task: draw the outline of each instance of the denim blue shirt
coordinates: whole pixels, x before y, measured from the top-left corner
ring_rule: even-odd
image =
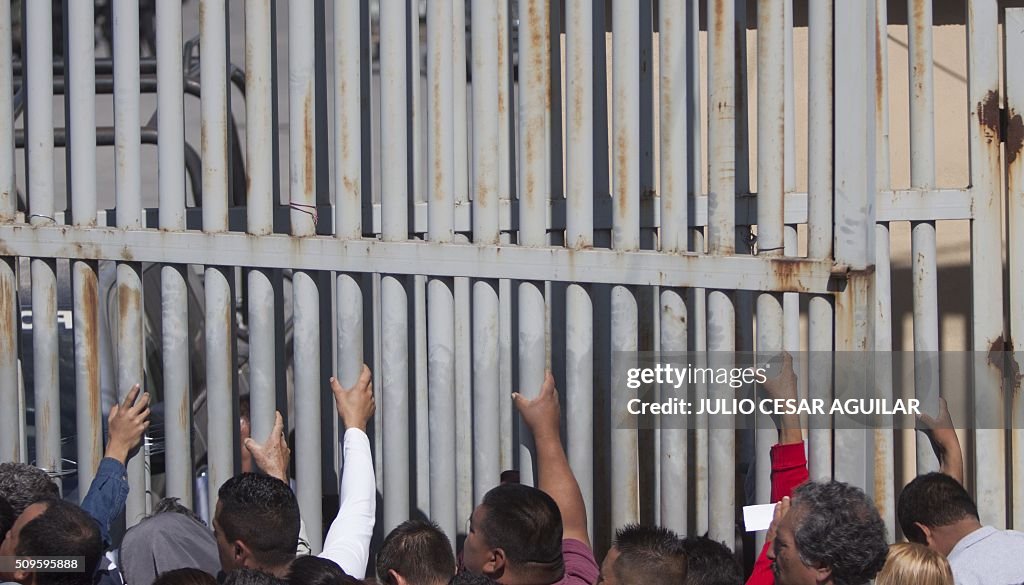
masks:
[[[104,548],[110,547],[110,527],[113,522],[124,510],[129,488],[126,467],[118,460],[111,458],[104,458],[101,462],[87,494],[80,507],[98,522]]]

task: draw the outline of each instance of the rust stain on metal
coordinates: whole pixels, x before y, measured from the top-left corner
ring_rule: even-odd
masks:
[[[121,317],[121,327],[123,328],[126,324],[125,315],[129,315],[139,311],[141,308],[141,303],[140,292],[127,284],[123,283],[118,285],[118,297],[119,309]]]
[[[1004,392],[1008,391],[1015,395],[1018,393],[1024,380],[1024,375],[1021,374],[1020,367],[1013,354],[1013,344],[1001,335],[994,340],[990,346],[987,358],[988,364],[999,369],[1001,375],[1002,387]]]
[[[9,356],[15,355],[15,346],[18,327],[16,304],[16,285],[13,278],[1,278],[0,283],[0,355]]]
[[[1024,146],[1024,122],[1020,113],[1013,109],[1011,109],[1008,116],[1006,128],[1005,145],[1005,149],[1008,165],[1013,165],[1019,157]]]
[[[629,191],[628,186],[631,180],[628,174],[628,154],[629,142],[626,128],[621,128],[616,138],[616,162],[619,172],[619,179],[617,183],[617,203],[618,212],[621,217],[626,217],[629,209]]]
[[[986,93],[985,97],[977,106],[976,112],[983,136],[986,143],[998,145],[1000,140],[1000,115],[999,96],[996,91],[991,90]]]
[[[798,260],[781,259],[781,258],[772,262],[771,286],[772,290],[778,291],[797,292],[806,292],[807,288],[803,283],[802,262]]]
[[[715,15],[714,18],[714,30],[716,45],[720,43],[724,33],[724,16],[723,14],[725,3],[730,0],[718,0],[713,2]]]
[[[883,31],[877,24],[875,27],[875,87],[876,111],[880,115],[884,110],[885,102],[884,85],[885,65],[883,62]]]
[[[315,179],[313,166],[314,162],[314,157],[315,139],[313,125],[313,92],[307,90],[303,107],[303,115],[304,149],[304,192],[312,196],[315,190]]]
[[[443,107],[441,95],[441,84],[440,75],[434,75],[431,89],[432,97],[433,123],[432,146],[434,150],[432,175],[433,191],[433,199],[440,203],[444,202],[445,196],[443,184],[444,180],[444,170],[440,154],[444,148],[442,142],[442,128],[445,122],[442,118]],[[443,57],[435,54],[433,64],[436,69],[440,69]]]
[[[890,475],[887,471],[887,462],[889,458],[887,450],[883,448],[884,437],[885,432],[892,432],[885,429],[874,429],[874,458],[873,462],[874,466],[874,500],[880,514],[884,518],[887,514],[887,501],[881,495],[886,493],[890,479]]]

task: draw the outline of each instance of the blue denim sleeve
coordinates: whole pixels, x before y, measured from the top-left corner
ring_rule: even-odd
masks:
[[[99,465],[96,475],[80,507],[98,522],[105,548],[110,545],[109,529],[112,523],[123,511],[129,490],[125,466],[115,459],[109,458],[104,458]]]

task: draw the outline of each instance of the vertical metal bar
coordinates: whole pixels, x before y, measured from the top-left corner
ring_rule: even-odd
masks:
[[[511,21],[518,18],[518,14],[512,14],[509,0],[499,0],[496,4],[497,34],[497,110],[498,119],[497,134],[497,185],[496,204],[506,199],[511,205],[514,198],[515,180],[516,141],[517,135],[514,131],[514,106],[513,59],[511,48]],[[514,347],[513,316],[513,282],[501,278],[498,282],[499,366],[500,389],[498,401],[499,424],[500,468],[504,470],[514,468],[518,450],[513,430],[513,410],[511,401],[501,399],[513,392],[513,383],[517,373],[513,359]],[[512,234],[503,234],[501,238],[502,243],[510,243]],[[474,115],[474,128],[477,123]]]
[[[500,390],[498,404],[499,422],[498,420],[501,470],[512,469],[515,465],[515,438],[513,432],[513,408],[510,400],[501,400],[502,397],[511,395],[513,387],[513,378],[515,374],[513,363],[513,305],[512,282],[507,279],[502,279],[498,281],[499,329],[498,337]]]
[[[475,3],[471,11],[472,73],[474,82],[472,95],[473,115],[473,241],[479,244],[495,244],[499,243],[499,128],[499,79],[502,75],[498,65],[499,55],[498,11],[496,3]],[[499,286],[497,281],[475,281],[472,286],[473,302],[473,454],[474,502],[479,502],[501,472],[500,443],[500,402],[502,398],[499,355],[500,316]]]
[[[467,85],[466,54],[466,0],[451,0],[452,8],[452,21],[451,38],[452,42],[451,61],[454,65],[452,72],[452,104],[454,120],[452,128],[454,135],[454,159],[453,163],[454,183],[454,200],[460,204],[467,202],[469,193],[468,148]],[[492,44],[497,37],[490,37]]]
[[[636,96],[640,81],[639,72],[640,16],[636,3],[625,0],[613,0],[612,15],[614,30],[612,65],[612,107],[613,160],[612,187],[613,213],[612,246],[615,250],[627,251],[639,249],[640,103]],[[614,527],[639,521],[637,429],[617,428],[611,433],[611,520]],[[638,348],[638,306],[634,292],[630,287],[616,286],[612,288],[611,338],[613,352],[636,352]],[[613,404],[624,404],[629,398],[628,389],[613,386]],[[612,362],[620,367],[628,367],[636,358],[619,355]],[[619,380],[624,373],[612,371],[612,380]]]
[[[454,279],[455,329],[455,375],[454,379],[455,405],[454,411],[455,421],[455,503],[455,512],[456,524],[451,534],[458,535],[458,520],[469,518],[475,507],[473,496],[474,479],[473,458],[473,430],[472,381],[473,371],[471,336],[472,328],[471,297],[472,293],[470,279],[461,277]],[[468,245],[468,240],[460,235],[456,241]]]
[[[880,362],[877,364],[875,377],[877,392],[881,398],[892,398],[893,386],[891,365],[893,360],[888,357],[892,351],[892,298],[890,240],[889,227],[887,223],[876,224],[876,250],[875,295],[876,299],[875,350]],[[895,536],[895,492],[894,469],[894,434],[891,428],[876,428],[875,433],[875,461],[874,465],[876,473],[873,497],[890,534]]]
[[[456,478],[454,451],[456,444],[455,407],[455,313],[453,281],[447,278],[431,278],[428,282],[428,377],[430,425],[430,516],[448,534],[456,534],[456,491],[450,488]],[[427,30],[428,136],[429,201],[428,208],[429,241],[441,244],[450,243],[453,239],[455,188],[455,119],[453,101],[453,17],[451,0],[431,0],[428,5]],[[463,106],[465,102],[465,87],[463,83]],[[464,59],[459,64],[464,74]]]
[[[935,177],[934,89],[933,76],[932,23],[932,0],[908,0],[908,12],[910,19],[908,30],[910,82],[910,134],[911,188],[930,189],[934,187]],[[915,387],[917,398],[936,398],[940,390],[938,364],[936,353],[939,349],[938,321],[936,229],[934,221],[912,222],[912,254],[914,305]],[[938,464],[927,441],[920,437],[917,443],[917,468],[919,473],[937,470]]]
[[[1000,111],[998,59],[998,37],[994,33],[998,25],[998,6],[996,0],[969,0],[967,21],[969,72],[968,76],[970,175],[975,214],[971,225],[972,293],[972,346],[974,351],[1004,351],[1003,318],[999,309],[1003,307],[1000,174]],[[1000,529],[1006,526],[1005,437],[1002,429],[978,429],[975,434],[975,493],[982,522]],[[989,360],[986,367],[974,369],[975,406],[978,420],[1000,420],[1002,410],[997,406],[1000,387],[1004,380],[997,360]]]
[[[759,256],[781,256],[785,253],[784,210],[786,143],[785,145],[786,112],[785,101],[786,61],[777,57],[785,54],[786,39],[785,16],[785,0],[758,0],[757,55],[757,207],[758,215],[757,252]],[[778,293],[763,293],[757,296],[757,351],[761,357],[783,349],[784,318],[782,296]],[[771,468],[770,448],[776,441],[775,433],[770,429],[757,429],[755,433],[757,459],[756,472],[756,502],[769,502],[771,493],[770,472]]]
[[[191,446],[191,414],[189,350],[190,340],[188,325],[188,291],[185,277],[187,268],[176,266],[162,266],[161,271],[163,379],[166,406],[165,419],[167,474],[167,496],[180,498],[188,506],[193,505],[193,469]],[[158,76],[158,127],[163,129],[158,146],[160,211],[159,219],[161,230],[185,230],[184,133],[182,58],[182,16],[180,3],[175,0],[160,0],[157,5],[159,26],[157,30]]]
[[[360,0],[339,0],[334,7],[335,157],[335,235],[339,238],[360,238],[362,234],[362,109],[361,98],[363,49],[361,42]],[[363,338],[364,300],[359,276],[351,274],[337,274],[337,334],[336,355],[339,379],[344,388],[351,387],[358,380],[364,360]]]
[[[835,78],[847,81],[851,87],[838,89],[835,95],[835,109],[845,113],[835,122],[835,142],[844,145],[844,156],[835,161],[835,216],[843,218],[848,229],[835,232],[835,259],[851,267],[845,289],[836,296],[836,349],[842,351],[866,351],[874,347],[874,309],[872,268],[875,261],[875,215],[876,183],[875,136],[864,131],[876,122],[875,78],[877,26],[874,3],[865,6],[838,2],[835,7],[835,44],[845,48],[835,54]],[[836,430],[835,435],[835,478],[864,487],[867,483],[869,438],[865,432],[853,430]]]
[[[234,363],[233,344],[232,275],[224,269],[207,265],[204,278],[205,300],[206,382],[208,415],[209,509],[215,511],[218,488],[235,474],[234,439],[237,423],[233,415],[233,379]],[[200,36],[203,52],[200,68],[202,95],[201,105],[203,177],[203,230],[212,233],[228,231],[227,210],[229,182],[227,118],[228,114],[226,12],[225,3],[208,0],[202,0],[200,14]]]
[[[547,164],[549,153],[548,127],[550,111],[550,0],[524,0],[520,2],[519,89],[519,138],[521,153],[519,168],[519,244],[526,246],[545,246],[546,234],[550,183]],[[519,390],[532,397],[540,390],[546,365],[546,309],[543,286],[533,282],[522,282],[519,286]],[[532,440],[527,429],[520,424],[520,466],[522,482],[533,485],[533,461],[530,449]]]
[[[833,160],[833,2],[809,2],[809,54],[808,193],[808,256],[812,258],[828,258],[832,256],[833,186],[832,166]],[[808,382],[808,393],[827,400],[831,397],[831,360],[828,356],[833,349],[833,313],[831,299],[826,296],[811,296],[808,309],[808,345],[811,355]],[[815,480],[830,478],[832,466],[832,438],[830,429],[810,424],[808,439],[809,471]]]
[[[28,3],[26,7],[25,37],[26,59],[25,67],[27,144],[27,183],[29,203],[29,221],[34,225],[52,224],[54,212],[52,74],[52,3]],[[52,260],[33,259],[31,263],[33,330],[34,387],[36,415],[36,465],[51,471],[60,471],[59,390],[56,317],[56,284],[55,265]]]
[[[294,295],[294,355],[296,420],[303,421],[296,428],[296,471],[299,479],[297,495],[314,554],[322,548],[321,509],[322,470],[320,459],[321,426],[320,421],[320,315],[320,302],[316,274],[298,271],[293,277]],[[289,135],[291,234],[298,237],[311,236],[316,234],[315,146],[313,132],[315,121],[315,80],[314,5],[312,0],[294,0],[289,3]]]
[[[89,3],[71,3],[67,5],[69,22],[67,61],[69,124],[70,132],[68,149],[73,222],[77,226],[95,225],[96,216],[95,133],[95,91],[94,40],[92,27],[81,26],[93,21],[93,6]],[[99,360],[98,296],[96,262],[72,261],[72,274],[74,301],[76,420],[78,481],[83,487],[91,484],[103,454],[103,439]],[[79,492],[84,497],[85,489]]]
[[[409,398],[408,327],[408,294],[403,277],[384,275],[381,282],[381,327],[382,353],[381,374],[383,390],[383,463],[382,484],[389,487],[384,493],[383,529],[385,533],[409,517],[409,458],[408,403]],[[402,241],[408,237],[407,207],[408,187],[407,162],[408,134],[406,120],[391,113],[407,111],[406,59],[406,10],[404,0],[388,0],[381,3],[380,73],[381,77],[381,152],[382,234],[385,241]]]
[[[575,249],[584,249],[593,246],[594,151],[593,12],[593,3],[587,0],[570,0],[566,5],[566,146],[566,246]],[[593,303],[587,287],[571,283],[566,290],[566,378],[568,457],[580,485],[588,513],[588,527],[593,531],[594,485],[593,421],[594,417],[593,378],[594,345],[593,324]]]
[[[1010,116],[1007,140],[1007,187],[1009,260],[1010,272],[1009,318],[1011,339],[1024,339],[1024,182],[1024,162],[1019,141],[1024,135],[1024,126],[1021,115],[1024,110],[1024,76],[1018,67],[1012,66],[1011,55],[1019,55],[1024,48],[1024,8],[1006,9],[1004,31],[1006,35],[1005,45],[1005,70],[1007,105]],[[1024,401],[1019,392],[1014,392],[1012,402],[1012,451],[1014,455],[1011,486],[1013,497],[1012,526],[1018,530],[1024,527],[1024,482]],[[1021,348],[1009,348],[1014,352],[1009,358],[1020,367]]]
[[[275,177],[273,106],[273,80],[274,64],[271,53],[272,39],[272,8],[270,0],[247,0],[245,6],[246,109],[247,231],[256,237],[273,233],[273,220]],[[269,271],[249,270],[247,277],[248,299],[250,410],[251,436],[257,441],[264,442],[273,428],[276,408],[276,372],[275,293]]]
[[[15,274],[13,259],[3,258],[0,262],[0,403],[11,405],[18,404],[18,357],[17,344],[20,320],[17,296],[18,284]],[[15,178],[13,101],[13,71],[12,46],[10,42],[2,42],[0,46],[0,222],[6,223],[14,220],[17,201]],[[5,408],[0,414],[0,461],[19,461],[19,430],[23,411],[19,408]],[[9,2],[2,2],[0,6],[0,38],[12,39],[11,7]]]

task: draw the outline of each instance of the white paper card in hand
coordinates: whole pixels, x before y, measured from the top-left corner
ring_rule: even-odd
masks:
[[[743,508],[744,521],[745,527],[747,532],[766,530],[770,527],[773,517],[776,504],[767,504],[747,506]]]

